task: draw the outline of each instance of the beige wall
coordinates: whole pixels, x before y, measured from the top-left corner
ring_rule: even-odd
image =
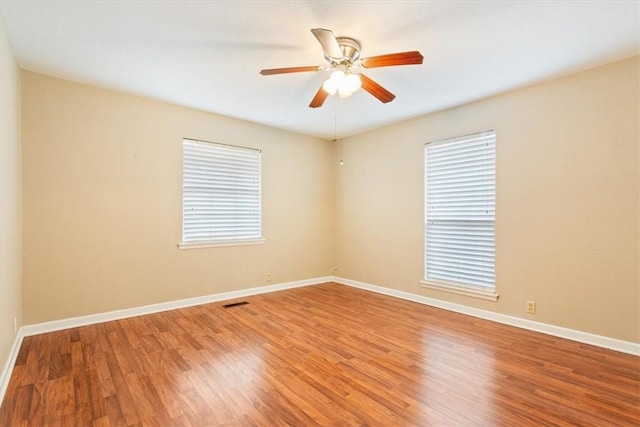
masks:
[[[346,139],[343,143],[344,167],[336,167],[337,209],[337,263],[342,277],[555,325],[640,343],[639,250],[639,62],[638,57],[512,92]],[[423,274],[423,146],[427,142],[491,129],[497,131],[496,278],[499,302],[492,302],[421,288],[419,284]],[[537,301],[537,314],[525,315],[525,300]]]
[[[24,316],[27,324],[263,285],[268,271],[277,283],[328,275],[336,264],[339,276],[528,319],[640,343],[639,196],[639,59],[634,58],[346,139],[343,143],[344,167],[336,166],[337,151],[330,142],[23,71],[24,207],[25,211]],[[423,147],[426,142],[495,128],[498,136],[497,199],[497,285],[500,301],[492,302],[420,288],[423,268]],[[180,143],[182,136],[262,148],[265,245],[177,251],[181,231],[181,184]],[[525,315],[525,300],[537,301],[537,314]]]
[[[20,75],[0,15],[0,370],[6,364],[15,338],[14,327],[14,317],[19,328],[22,323],[22,306],[21,291],[22,269],[22,195],[21,172],[20,123]]]
[[[334,201],[333,148],[330,142],[115,92],[78,84],[24,71],[22,75],[23,89],[24,222],[24,319],[29,324],[265,285],[267,273],[271,273],[273,284],[329,275],[334,264],[333,235],[333,205]],[[182,136],[263,149],[263,233],[266,240],[264,245],[178,250],[176,245],[181,240],[181,149]]]

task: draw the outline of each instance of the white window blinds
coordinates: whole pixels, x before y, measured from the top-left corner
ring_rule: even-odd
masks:
[[[261,239],[261,152],[257,150],[183,139],[183,243],[213,243],[257,239]]]
[[[491,131],[459,138],[430,143],[425,146],[425,281],[453,285],[458,285],[492,291],[495,287],[495,155],[496,139],[495,132]]]

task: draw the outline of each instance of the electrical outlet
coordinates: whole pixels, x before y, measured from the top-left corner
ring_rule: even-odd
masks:
[[[18,333],[17,332],[17,318],[15,317],[13,317],[13,322],[14,334]]]
[[[536,305],[535,301],[527,301],[527,313],[530,314],[535,314],[536,310]]]
[[[267,282],[271,282],[272,277],[271,274],[272,273],[267,273],[266,276],[266,280]]]

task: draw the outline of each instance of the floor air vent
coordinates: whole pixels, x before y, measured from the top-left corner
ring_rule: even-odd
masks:
[[[249,304],[247,301],[240,301],[242,302],[238,302],[226,304],[222,306],[222,307],[226,309]]]

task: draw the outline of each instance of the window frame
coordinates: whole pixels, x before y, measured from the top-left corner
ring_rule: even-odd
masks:
[[[199,249],[204,248],[262,244],[266,241],[263,236],[262,188],[262,151],[259,149],[234,145],[189,138],[184,137],[181,141],[182,165],[181,181],[182,187],[182,201],[181,205],[182,209],[181,218],[181,240],[178,244],[178,249]],[[185,143],[207,146],[213,146],[219,149],[226,149],[228,153],[235,151],[247,151],[256,153],[258,157],[257,168],[258,184],[257,182],[258,200],[258,213],[259,219],[258,224],[259,232],[259,236],[245,237],[227,237],[218,239],[214,238],[207,240],[193,240],[185,239]]]
[[[424,175],[423,202],[424,217],[423,250],[423,278],[420,282],[423,287],[451,293],[474,297],[492,301],[497,301],[499,296],[496,289],[495,271],[496,269],[495,257],[496,241],[495,237],[496,223],[495,209],[496,205],[497,173],[496,163],[497,159],[497,136],[495,130],[490,130],[451,138],[429,142],[424,145],[424,166],[423,171]],[[493,157],[494,161],[493,174],[493,213],[493,281],[492,286],[477,285],[438,278],[428,277],[428,242],[427,238],[429,217],[428,212],[428,191],[427,172],[428,160],[427,151],[429,147],[446,144],[452,144],[466,141],[473,142],[486,137],[493,137]],[[467,220],[468,223],[475,222],[480,222],[480,220]]]

